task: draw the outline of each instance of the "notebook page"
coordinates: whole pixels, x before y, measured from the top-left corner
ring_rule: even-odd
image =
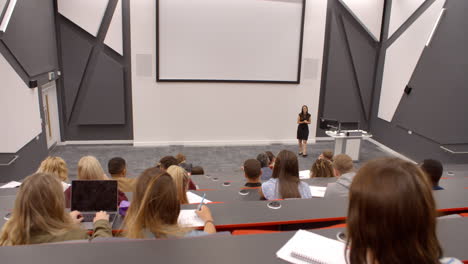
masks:
[[[299,230],[276,254],[278,258],[285,260],[291,263],[302,264],[317,263],[340,264],[344,264],[346,263],[344,254],[345,244],[341,242],[318,235],[304,230]],[[293,252],[298,255],[304,256],[306,258],[295,258]],[[310,261],[304,260],[306,259],[310,259]]]
[[[14,181],[10,181],[10,182],[0,187],[2,189],[11,188],[15,188],[20,186],[21,184],[21,182]]]
[[[327,187],[313,186],[309,186],[310,188],[310,192],[311,190],[312,197],[324,197],[325,195],[325,194]]]
[[[203,220],[198,217],[198,215],[196,215],[195,210],[181,210],[178,219],[178,224],[183,227],[203,227],[205,223],[204,222]]]
[[[202,197],[194,193],[188,191],[187,194],[188,201],[190,204],[201,203],[202,199]],[[213,202],[205,198],[204,203],[205,204]]]
[[[310,177],[310,170],[302,170],[304,171],[299,171],[299,178],[302,179],[309,179]]]

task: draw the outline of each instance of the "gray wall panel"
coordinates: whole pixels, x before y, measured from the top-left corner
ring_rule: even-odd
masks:
[[[75,27],[64,21],[60,25],[60,36],[62,55],[63,89],[65,100],[64,104],[66,113],[67,120],[70,118],[83,76],[94,44],[86,38],[87,34],[81,32]]]
[[[466,31],[468,24],[466,13],[468,6],[465,1],[448,1],[446,5],[447,10],[435,34],[430,46],[426,48],[421,58],[409,84],[413,89],[410,95],[404,95],[394,118],[395,123],[424,136],[441,144],[459,144],[468,143],[468,123],[465,119],[468,115],[468,108],[466,104],[468,89],[468,35]]]
[[[52,0],[41,1],[33,0],[20,0],[17,3],[6,32],[4,34],[2,39],[26,71],[30,77],[53,71],[58,68],[57,53],[54,17],[53,4]]]
[[[124,79],[122,66],[116,62],[104,53],[101,53],[98,58],[96,64],[96,70],[92,74],[91,79],[88,85],[84,102],[79,111],[78,122],[79,125],[113,125],[117,124],[121,125],[125,125],[125,112],[124,89]]]

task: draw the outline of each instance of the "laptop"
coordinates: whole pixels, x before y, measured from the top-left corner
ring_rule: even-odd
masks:
[[[78,180],[72,181],[71,196],[71,210],[74,211],[76,210],[80,212],[83,217],[82,226],[89,230],[93,230],[93,222],[96,212],[105,211],[109,214],[109,220],[111,227],[118,214],[118,185],[117,181],[107,180]]]

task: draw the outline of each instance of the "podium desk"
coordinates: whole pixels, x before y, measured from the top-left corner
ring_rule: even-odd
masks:
[[[353,161],[359,161],[361,147],[361,143],[363,139],[370,138],[373,136],[365,131],[359,130],[352,130],[330,131],[331,130],[327,131],[326,130],[326,134],[334,139],[334,155],[341,154],[345,154],[351,157]]]

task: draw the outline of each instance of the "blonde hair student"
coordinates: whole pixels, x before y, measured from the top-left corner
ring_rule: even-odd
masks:
[[[179,200],[181,204],[188,204],[187,192],[188,190],[190,178],[187,173],[186,170],[181,167],[173,165],[167,169],[167,173],[173,178],[177,191],[177,195]]]
[[[64,182],[68,182],[68,168],[66,163],[62,158],[53,156],[50,156],[41,162],[40,166],[37,171],[39,173],[50,173],[56,175],[60,180]]]
[[[180,213],[180,203],[177,197],[177,193],[176,186],[171,176],[167,173],[159,169],[152,168],[145,171],[142,176],[145,176],[145,181],[150,179],[143,195],[137,192],[142,192],[140,181],[137,181],[137,186],[135,196],[141,198],[137,203],[132,202],[125,218],[124,224],[125,236],[129,238],[159,238],[189,236],[196,236],[216,232],[211,213],[208,207],[204,206],[195,212],[205,223],[203,232],[193,230],[179,226],[177,221]]]
[[[0,236],[0,246],[8,246],[57,242],[69,240],[88,239],[98,237],[111,237],[112,233],[110,225],[108,220],[109,216],[104,212],[97,213],[94,219],[94,232],[91,238],[88,234],[88,231],[80,228],[79,224],[82,220],[80,212],[74,211],[70,213],[65,212],[65,202],[61,184],[56,176],[48,173],[37,173],[26,177],[20,187],[15,202],[14,208],[11,217],[2,228]]]
[[[78,165],[78,179],[81,180],[105,180],[109,179],[106,175],[99,161],[93,156],[84,156],[79,160]]]

